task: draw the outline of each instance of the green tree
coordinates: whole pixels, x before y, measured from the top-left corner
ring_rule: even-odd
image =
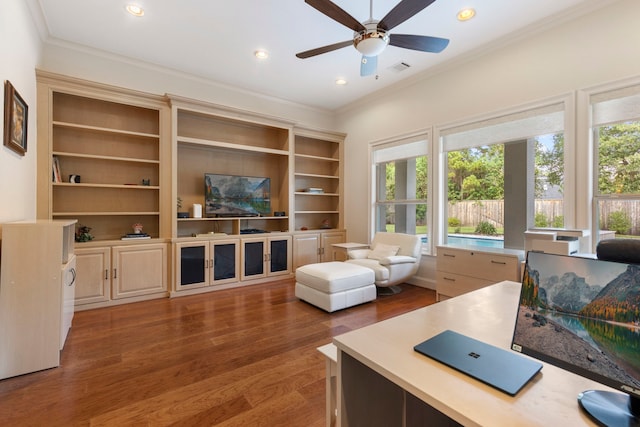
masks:
[[[495,144],[490,146],[478,147],[448,152],[448,195],[450,201],[471,200],[498,200],[504,198],[504,144]]]
[[[640,193],[640,122],[603,126],[598,129],[598,181],[599,191],[604,194],[627,194]]]
[[[552,135],[553,143],[551,147],[547,147],[536,138],[535,157],[535,197],[541,197],[544,191],[543,184],[545,183],[558,186],[562,192],[564,177],[564,134],[560,133]]]

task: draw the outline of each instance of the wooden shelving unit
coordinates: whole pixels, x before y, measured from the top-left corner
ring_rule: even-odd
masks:
[[[174,136],[175,172],[174,177],[175,198],[180,197],[183,203],[183,211],[194,204],[204,204],[204,174],[209,173],[226,175],[268,177],[271,185],[271,211],[289,212],[290,138],[292,123],[273,118],[252,115],[223,107],[178,97],[170,96],[175,126]],[[204,218],[178,218],[175,211],[172,238],[211,233],[241,234],[239,230],[249,228],[285,232],[290,230],[289,216],[273,216],[221,218],[209,218],[203,213]]]
[[[344,138],[343,134],[320,132],[307,129],[296,128],[294,153],[295,161],[294,184],[294,230],[304,229],[313,230],[321,229],[328,221],[328,227],[332,229],[341,229],[343,225],[343,219],[341,214],[343,205],[342,190],[342,161],[343,153],[342,142]],[[308,191],[310,189],[321,189],[321,192]]]
[[[95,240],[76,244],[78,268],[76,310],[245,285],[272,280],[274,276],[293,276],[295,267],[305,263],[329,261],[331,243],[344,242],[342,172],[342,134],[302,128],[287,120],[173,95],[157,96],[37,70],[38,145],[37,218],[77,220],[77,225],[90,227]],[[260,216],[208,217],[205,199],[205,174],[269,178],[270,212]],[[193,246],[201,253],[205,271],[218,271],[218,276],[197,281],[200,286],[182,281],[180,266],[191,258],[180,251]],[[227,277],[225,242],[235,241],[237,272]],[[141,223],[152,239],[120,240],[123,235],[131,232],[133,223]],[[203,217],[194,219],[191,207],[202,204]],[[181,212],[189,211],[189,218],[178,218],[177,199],[182,201]],[[245,234],[244,229],[258,229],[266,232]],[[320,194],[308,192],[307,188],[323,188]],[[70,175],[80,177],[71,183]]]
[[[104,86],[52,75],[38,71],[38,107],[47,113],[47,120],[39,120],[39,151],[51,155],[38,157],[38,218],[78,219],[78,226],[88,226],[96,240],[117,240],[124,234],[131,232],[132,223],[142,223],[146,233],[156,238],[166,236],[167,224],[162,222],[163,185],[162,164],[163,160],[162,141],[167,129],[168,108],[164,98],[109,88]],[[79,182],[70,182],[70,175],[78,176]]]

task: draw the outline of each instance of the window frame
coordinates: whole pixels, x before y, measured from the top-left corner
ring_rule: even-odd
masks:
[[[432,144],[430,129],[423,129],[418,131],[387,139],[369,142],[369,158],[370,172],[369,176],[370,188],[369,198],[370,202],[370,228],[370,240],[377,231],[377,215],[380,207],[392,205],[396,206],[419,205],[426,204],[425,218],[427,243],[422,245],[422,254],[432,254],[431,248],[433,224],[433,204],[431,195],[433,190],[433,170],[431,158]],[[427,199],[412,199],[378,200],[378,180],[377,175],[378,165],[392,161],[416,158],[416,155],[412,155],[404,157],[393,157],[393,150],[401,151],[405,147],[414,146],[409,150],[411,154],[416,154],[420,156],[426,156],[427,168]],[[384,156],[382,160],[388,160],[386,162],[376,158],[384,149],[392,153],[390,156]],[[422,146],[424,150],[418,150],[416,146]]]

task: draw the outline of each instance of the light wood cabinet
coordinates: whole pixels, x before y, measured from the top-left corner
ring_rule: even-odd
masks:
[[[107,302],[111,299],[111,247],[94,247],[92,248],[77,248],[76,251],[78,276],[75,300],[76,306]]]
[[[175,275],[176,291],[183,291],[210,286],[222,285],[236,282],[240,280],[239,268],[240,262],[240,239],[229,239],[189,241],[175,243]]]
[[[346,233],[343,231],[333,231],[296,233],[293,237],[293,263],[294,269],[304,265],[321,262],[340,260],[338,255],[331,244],[346,242]]]
[[[521,281],[520,272],[520,266],[524,257],[524,251],[505,249],[481,248],[466,248],[447,246],[437,246],[436,273],[436,289],[438,301],[457,296],[504,280]]]
[[[73,318],[73,299],[75,287],[75,259],[73,243],[75,221],[71,220],[6,223],[2,225],[2,250],[0,282],[0,379],[58,366],[60,362],[60,351],[63,347]]]
[[[168,151],[161,142],[167,134],[169,111],[164,98],[93,84],[38,71],[38,183],[37,218],[72,218],[78,220],[78,225],[88,226],[96,240],[119,239],[122,235],[132,232],[132,223],[142,223],[145,231],[153,237],[166,236],[168,228],[161,215],[165,203],[161,191],[165,189],[165,177],[161,165]],[[71,176],[76,177],[76,182],[71,182]]]
[[[287,275],[291,274],[291,258],[292,252],[290,235],[281,235],[270,237],[249,237],[241,239],[241,255],[242,263],[241,280],[248,280]]]
[[[325,227],[340,230],[343,226],[342,210],[343,205],[342,176],[342,158],[344,134],[321,132],[296,127],[295,131],[294,163],[295,167],[294,176],[294,230],[304,229],[313,230]]]
[[[161,243],[112,247],[112,299],[128,298],[152,294],[159,294],[166,295],[167,289],[167,244]]]
[[[77,278],[76,310],[100,307],[124,302],[128,299],[136,300],[146,296],[163,297],[167,295],[168,285],[167,275],[168,267],[168,243],[148,243],[146,244],[134,244],[106,247],[89,247],[75,249],[78,257]]]

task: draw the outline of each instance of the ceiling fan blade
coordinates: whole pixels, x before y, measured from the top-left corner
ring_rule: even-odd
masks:
[[[366,29],[363,24],[359,22],[349,14],[331,1],[327,0],[305,0],[305,2],[327,16],[356,32],[365,31]]]
[[[309,50],[302,52],[296,54],[296,57],[304,59],[318,55],[336,50],[348,46],[353,45],[353,40],[349,40],[325,46]]]
[[[387,31],[406,21],[421,11],[436,0],[403,0],[395,6],[378,24],[378,28],[380,28]]]
[[[378,58],[377,56],[370,57],[362,56],[361,62],[360,75],[364,77],[365,76],[373,75],[377,72],[377,68]]]
[[[390,34],[389,44],[398,47],[425,52],[438,53],[445,49],[449,43],[449,39],[428,36],[397,34]]]

